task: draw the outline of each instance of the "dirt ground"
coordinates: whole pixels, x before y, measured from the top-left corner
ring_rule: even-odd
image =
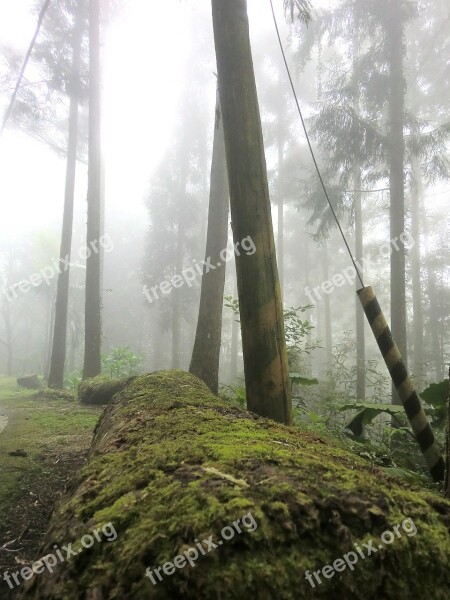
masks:
[[[7,423],[0,435],[0,598],[7,600],[13,600],[16,596],[17,588],[11,590],[2,577],[5,572],[11,574],[30,564],[40,556],[39,551],[43,535],[46,531],[53,508],[71,475],[83,464],[91,441],[93,429],[101,410],[81,407],[76,400],[35,397],[34,393],[17,387],[12,379],[0,378],[0,414]]]

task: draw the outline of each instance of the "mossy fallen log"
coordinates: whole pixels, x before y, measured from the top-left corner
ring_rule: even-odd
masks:
[[[400,482],[340,447],[337,442],[306,431],[283,426],[249,413],[214,397],[204,384],[191,375],[176,370],[137,377],[118,393],[98,423],[88,463],[74,478],[65,497],[55,511],[40,556],[55,553],[72,542],[75,555],[24,584],[22,597],[43,600],[70,600],[233,599],[282,600],[319,598],[340,599],[448,599],[450,584],[450,504],[436,494]],[[88,549],[82,547],[82,537],[110,523],[118,539],[97,541]],[[313,578],[314,587],[306,580],[305,571],[320,573],[321,585]],[[198,558],[190,562],[186,557],[197,547]],[[335,564],[334,575],[323,566]],[[366,555],[364,559],[357,555],[357,547]]]
[[[42,389],[43,385],[39,378],[36,374],[20,377],[16,379],[18,386],[23,387],[29,389]]]
[[[82,404],[99,406],[109,404],[116,393],[123,389],[129,380],[125,379],[110,379],[101,375],[99,376],[81,381],[78,386],[78,398]]]

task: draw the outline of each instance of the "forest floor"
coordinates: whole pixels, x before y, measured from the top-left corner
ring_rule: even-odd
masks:
[[[83,463],[90,445],[95,424],[102,409],[81,406],[76,400],[36,397],[36,391],[18,387],[14,379],[2,377],[0,381],[0,418],[4,426],[7,417],[6,427],[0,433],[0,597],[8,600],[15,597],[15,591],[10,590],[1,577],[5,571],[14,572],[35,560],[53,508],[68,479]],[[23,451],[14,456],[10,452]]]

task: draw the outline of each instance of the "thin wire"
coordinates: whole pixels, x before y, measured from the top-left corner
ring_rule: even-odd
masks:
[[[352,253],[338,218],[331,202],[330,198],[314,153],[303,115],[293,81],[281,38],[272,0],[269,0],[271,6],[272,14],[276,31],[281,51],[286,69],[292,90],[298,111],[309,148],[320,182],[338,228],[340,232],[362,287],[365,287],[363,281],[362,277]]]
[[[36,29],[33,37],[24,60],[18,79],[7,110],[4,117],[2,126],[0,132],[0,137],[3,133],[9,119],[11,115],[18,91],[21,86],[22,80],[29,60],[34,47],[35,43],[40,31],[41,26],[47,10],[51,0],[45,0],[44,4],[40,12],[38,21]]]

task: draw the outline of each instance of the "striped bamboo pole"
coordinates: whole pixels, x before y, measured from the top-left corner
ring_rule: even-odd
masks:
[[[416,439],[418,443],[432,477],[434,481],[443,481],[445,474],[445,464],[440,450],[436,442],[432,429],[423,409],[421,402],[405,366],[374,292],[372,287],[364,287],[357,292],[359,298],[378,345],[402,403]]]

